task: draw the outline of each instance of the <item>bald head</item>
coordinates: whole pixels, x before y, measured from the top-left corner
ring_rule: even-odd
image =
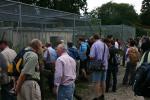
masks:
[[[60,44],[58,45],[56,50],[58,55],[61,56],[62,54],[63,53],[67,51],[67,49],[66,49],[64,44]]]

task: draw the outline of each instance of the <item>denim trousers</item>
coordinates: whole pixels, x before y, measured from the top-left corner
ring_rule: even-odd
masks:
[[[67,85],[60,85],[58,89],[58,91],[57,100],[73,100],[73,97],[75,86],[74,82],[73,84]]]
[[[127,64],[125,74],[123,80],[123,84],[127,84],[132,85],[133,83],[134,77],[136,70],[136,64],[133,64],[129,62],[127,62]]]
[[[112,80],[112,91],[115,91],[116,90],[116,86],[117,86],[117,73],[118,73],[118,66],[117,65],[116,66],[113,66],[114,67],[107,70],[107,78],[106,78],[106,91],[109,91],[110,85],[111,84],[111,80]],[[111,78],[113,78],[111,79]]]

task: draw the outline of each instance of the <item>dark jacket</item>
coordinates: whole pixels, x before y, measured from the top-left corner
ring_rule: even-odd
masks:
[[[116,46],[111,46],[109,49],[110,57],[108,61],[109,61],[109,67],[114,67],[118,65],[117,56],[116,55],[118,51],[119,50],[114,47]]]
[[[70,56],[75,60],[79,60],[79,57],[78,50],[74,48],[68,48],[68,52],[69,56]]]

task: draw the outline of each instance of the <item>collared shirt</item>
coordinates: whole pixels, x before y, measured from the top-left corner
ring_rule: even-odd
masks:
[[[87,59],[86,50],[87,52],[87,43],[85,42],[81,42],[81,44],[79,50],[79,54],[80,58],[82,61]]]
[[[76,64],[75,60],[66,53],[64,53],[56,60],[55,75],[54,83],[56,86],[63,85],[69,85],[73,83],[74,83],[74,82],[76,78]]]
[[[44,56],[44,58],[46,62],[47,63],[51,63],[55,62],[57,58],[57,54],[55,50],[56,49],[54,49],[51,47],[50,47],[45,51]],[[50,54],[48,56],[48,51]],[[51,57],[48,57],[49,56]],[[48,58],[49,58],[49,59],[48,60]]]
[[[17,55],[16,52],[8,47],[7,47],[0,53],[2,53],[7,63],[8,66],[10,63],[12,63],[12,62],[16,56]]]
[[[24,66],[21,72],[22,73],[26,75],[30,75],[31,77],[36,79],[40,79],[40,72],[38,71],[39,69],[38,55],[34,52],[32,51],[29,51],[25,53],[23,57],[23,63],[24,61],[23,66]],[[30,50],[31,49],[32,50],[32,48],[28,47],[27,49],[26,47],[26,50]]]
[[[90,57],[94,58],[96,60],[100,60],[104,61],[103,62],[105,66],[105,70],[107,70],[108,66],[108,60],[109,54],[109,50],[106,44],[105,45],[102,41],[98,40],[92,45],[90,52]],[[105,50],[104,59],[103,60],[102,59],[104,51],[104,44],[105,46]]]
[[[6,47],[1,53],[3,56],[3,60],[5,61],[5,65],[2,67],[6,67],[3,69],[3,75],[2,75],[4,80],[3,83],[3,84],[7,84],[11,81],[12,77],[8,76],[7,71],[7,67],[10,66],[8,65],[12,63],[17,54],[16,53],[16,52],[8,47]],[[0,58],[0,60],[1,60],[1,59]],[[4,62],[3,61],[3,63],[4,63]]]

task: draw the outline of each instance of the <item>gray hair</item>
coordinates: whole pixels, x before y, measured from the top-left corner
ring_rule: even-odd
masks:
[[[64,44],[60,44],[56,47],[59,48],[61,48],[63,51],[64,52],[68,51],[67,50],[67,49]]]
[[[42,42],[38,39],[34,39],[30,42],[30,46],[33,48],[38,48],[39,45],[42,45]]]

